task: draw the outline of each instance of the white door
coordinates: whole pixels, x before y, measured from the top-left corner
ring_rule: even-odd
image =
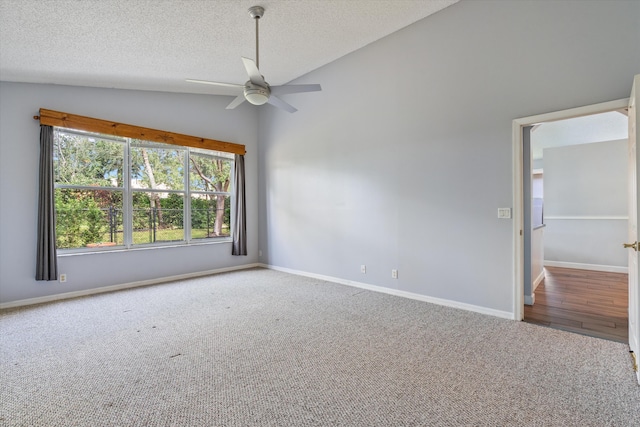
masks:
[[[640,120],[640,112],[638,108],[640,104],[638,100],[640,88],[640,75],[635,75],[629,102],[629,168],[628,172],[629,190],[628,207],[629,205],[628,238],[631,243],[624,246],[629,248],[629,313],[629,343],[630,349],[635,355],[637,379],[640,384],[640,372],[637,368],[637,364],[640,363],[640,297],[638,281],[639,274],[638,249],[639,244],[638,225],[639,221],[638,214],[640,210],[638,206],[638,178],[637,167],[640,162],[640,150],[637,149],[639,136],[636,129],[637,124]]]

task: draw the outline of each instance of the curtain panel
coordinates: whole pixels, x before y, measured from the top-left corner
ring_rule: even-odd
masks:
[[[52,126],[41,125],[40,136],[39,188],[38,209],[36,276],[36,280],[41,281],[50,281],[57,280],[58,276],[56,246],[54,190],[53,155],[53,149],[54,139]]]
[[[235,154],[235,173],[234,184],[235,200],[234,204],[235,210],[235,225],[233,233],[232,255],[247,255],[246,219],[246,207],[245,184],[245,176],[244,155]]]

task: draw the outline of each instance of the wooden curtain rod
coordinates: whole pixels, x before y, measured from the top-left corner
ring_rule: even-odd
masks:
[[[246,150],[244,145],[169,132],[114,122],[41,108],[38,115],[33,118],[39,120],[41,125],[47,125],[87,131],[115,136],[126,137],[156,142],[231,153],[244,155]]]

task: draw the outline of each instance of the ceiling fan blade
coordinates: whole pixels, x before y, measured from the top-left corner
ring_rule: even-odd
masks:
[[[245,101],[245,99],[244,94],[242,94],[238,96],[225,108],[228,109],[233,109],[240,105],[241,103]]]
[[[264,87],[266,86],[266,83],[258,68],[256,64],[253,60],[248,58],[242,57],[242,61],[249,76],[250,81],[254,84]]]
[[[293,113],[297,111],[297,109],[291,105],[282,100],[276,96],[272,94],[269,98],[267,102],[272,105],[282,109],[289,112],[289,113]]]
[[[303,85],[293,85],[271,86],[270,88],[272,94],[280,95],[284,94],[297,93],[309,92],[320,91],[322,90],[320,84],[307,84]]]
[[[244,85],[227,83],[215,82],[200,80],[190,79],[186,79],[186,82],[192,83],[205,84],[223,87],[236,88],[243,89]]]

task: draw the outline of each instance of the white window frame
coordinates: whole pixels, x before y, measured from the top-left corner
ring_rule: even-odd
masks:
[[[164,144],[125,137],[112,136],[98,133],[69,128],[54,126],[54,140],[60,132],[86,137],[123,143],[123,187],[115,187],[87,186],[54,183],[54,189],[102,190],[113,191],[121,191],[123,195],[122,216],[123,244],[114,246],[102,247],[63,248],[57,249],[59,255],[108,251],[137,250],[148,248],[167,247],[175,247],[193,245],[204,245],[231,242],[233,233],[235,216],[233,212],[234,201],[235,161],[233,154],[219,151],[192,148],[187,146]],[[133,244],[133,196],[135,192],[144,193],[155,192],[183,194],[183,226],[184,238],[180,240]],[[183,189],[179,190],[161,189],[163,190],[133,188],[131,184],[131,170],[130,159],[132,147],[159,148],[165,149],[173,147],[183,152]],[[221,195],[228,198],[232,210],[229,220],[229,236],[193,239],[191,233],[191,194]],[[191,190],[189,161],[191,153],[203,156],[222,159],[231,162],[228,192]]]

